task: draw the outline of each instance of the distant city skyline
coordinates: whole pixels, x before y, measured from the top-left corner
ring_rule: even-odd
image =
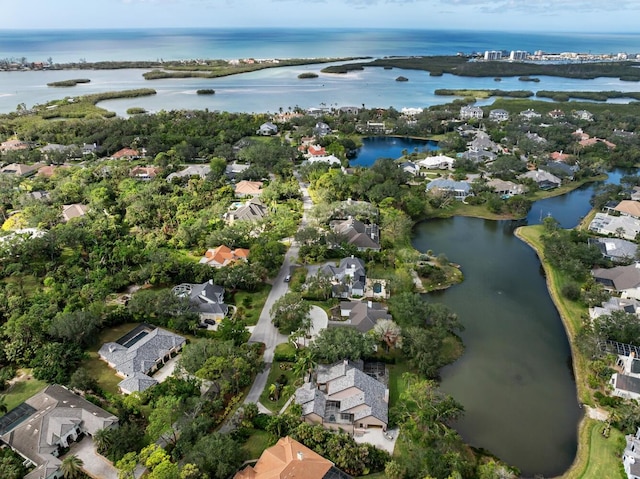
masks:
[[[638,32],[637,20],[640,16],[640,2],[632,0],[619,0],[615,3],[597,0],[341,0],[60,0],[23,0],[4,5],[0,23],[1,29],[50,29],[185,28],[288,27],[317,28],[322,27],[341,28],[405,28],[556,32],[613,33]]]

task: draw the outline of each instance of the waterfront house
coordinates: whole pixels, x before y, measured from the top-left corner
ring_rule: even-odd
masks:
[[[631,200],[621,200],[618,204],[613,210],[619,213],[620,215],[629,216],[633,218],[640,219],[640,202]]]
[[[616,364],[617,372],[612,375],[610,382],[613,389],[613,395],[627,399],[636,400],[640,400],[640,359],[635,357],[635,352],[633,351],[627,356],[619,355]]]
[[[302,406],[302,416],[305,421],[314,424],[320,424],[327,429],[344,431],[353,434],[371,428],[386,430],[388,421],[388,411],[389,391],[383,383],[363,372],[363,363],[345,360],[331,365],[317,365],[315,378],[296,390],[294,401]]]
[[[328,323],[328,327],[351,327],[364,334],[372,330],[379,320],[391,320],[392,318],[385,307],[380,303],[369,301],[341,301],[339,307],[342,320],[333,320]]]
[[[623,467],[628,479],[640,479],[640,427],[638,427],[635,435],[631,434],[626,436],[626,446],[623,453]]]
[[[317,156],[313,155],[305,161],[310,164],[319,163],[326,163],[330,165],[335,165],[339,167],[342,163],[340,159],[333,155]]]
[[[497,194],[502,195],[511,196],[518,195],[526,193],[527,189],[525,186],[511,181],[505,181],[497,178],[495,179],[491,179],[487,181],[486,186],[493,189]]]
[[[562,184],[562,180],[556,176],[544,170],[539,169],[537,170],[529,171],[523,174],[518,177],[520,179],[531,179],[537,184],[540,189],[544,190],[548,190],[553,189],[558,187]]]
[[[596,268],[590,271],[593,277],[595,281],[603,285],[606,290],[618,293],[624,298],[631,298],[640,299],[640,263],[635,263],[625,266],[618,266],[611,268]]]
[[[612,295],[608,300],[601,303],[601,306],[596,306],[589,308],[589,316],[591,320],[593,320],[603,315],[610,316],[613,311],[620,311],[631,314],[634,314],[640,318],[640,301],[632,298],[620,298]]]
[[[333,463],[297,441],[288,436],[280,439],[275,445],[266,449],[254,465],[250,465],[235,474],[234,479],[327,479],[351,479],[351,476],[336,468]]]
[[[638,252],[638,244],[623,239],[615,238],[588,238],[588,244],[598,247],[603,257],[617,263],[623,263],[632,261],[636,259]]]
[[[443,155],[437,155],[435,156],[429,156],[417,162],[421,168],[430,169],[452,169],[456,159]]]
[[[640,220],[637,219],[630,216],[615,216],[604,213],[596,213],[589,226],[589,230],[600,234],[613,236],[614,235],[629,240],[634,240],[640,232]]]
[[[409,174],[413,176],[420,176],[420,165],[417,163],[410,161],[407,161],[400,163],[399,166],[404,172]]]
[[[442,193],[451,195],[456,199],[462,201],[473,194],[471,186],[469,183],[461,181],[457,181],[446,179],[437,179],[430,182],[426,185],[426,191],[431,192]]]
[[[158,383],[151,375],[161,367],[172,357],[179,353],[186,343],[186,338],[155,326],[143,323],[114,342],[105,343],[98,352],[100,359],[104,360],[111,368],[115,369],[117,375],[124,378],[118,385],[123,394],[129,394],[133,392],[141,392]]]
[[[25,459],[25,465],[36,467],[23,478],[26,479],[61,479],[63,475],[60,467],[62,463],[60,456],[66,448],[79,439],[82,434],[93,436],[100,430],[117,427],[118,423],[117,417],[62,386],[53,384],[47,387],[22,403],[0,419],[0,441]]]

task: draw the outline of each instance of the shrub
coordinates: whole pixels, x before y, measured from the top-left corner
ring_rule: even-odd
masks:
[[[567,284],[562,287],[561,292],[564,297],[572,301],[576,301],[580,299],[581,295],[581,291],[579,286],[575,283],[572,282]]]
[[[285,362],[294,362],[296,359],[296,349],[292,345],[288,343],[283,343],[285,344],[280,344],[276,346],[274,353],[274,361]]]

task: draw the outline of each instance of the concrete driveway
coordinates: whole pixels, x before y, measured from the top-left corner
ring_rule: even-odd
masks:
[[[91,477],[95,479],[118,479],[118,472],[111,462],[97,453],[95,446],[91,437],[85,436],[81,441],[72,445],[67,455],[75,455],[83,461],[84,465],[82,469]]]
[[[171,358],[164,364],[162,368],[155,373],[152,377],[159,382],[162,382],[168,378],[168,377],[173,375],[177,362],[181,355],[178,355],[172,358]]]
[[[328,327],[328,316],[325,310],[318,306],[313,305],[311,309],[310,314],[312,325],[310,331],[311,340],[315,339],[320,332]]]

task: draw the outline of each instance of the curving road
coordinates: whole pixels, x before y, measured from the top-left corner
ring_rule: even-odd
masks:
[[[260,342],[266,344],[263,359],[266,365],[263,371],[257,375],[244,403],[256,403],[262,412],[270,412],[259,403],[259,398],[267,384],[267,380],[273,360],[275,347],[279,344],[288,342],[288,336],[280,334],[271,321],[270,311],[274,303],[288,291],[288,284],[284,280],[286,276],[290,274],[292,265],[296,263],[299,248],[293,241],[285,256],[283,264],[278,274],[275,278],[272,288],[268,296],[258,321],[249,340],[253,342]],[[305,227],[307,223],[307,214],[313,205],[307,189],[297,174],[296,174],[303,196],[303,214],[299,228]]]

